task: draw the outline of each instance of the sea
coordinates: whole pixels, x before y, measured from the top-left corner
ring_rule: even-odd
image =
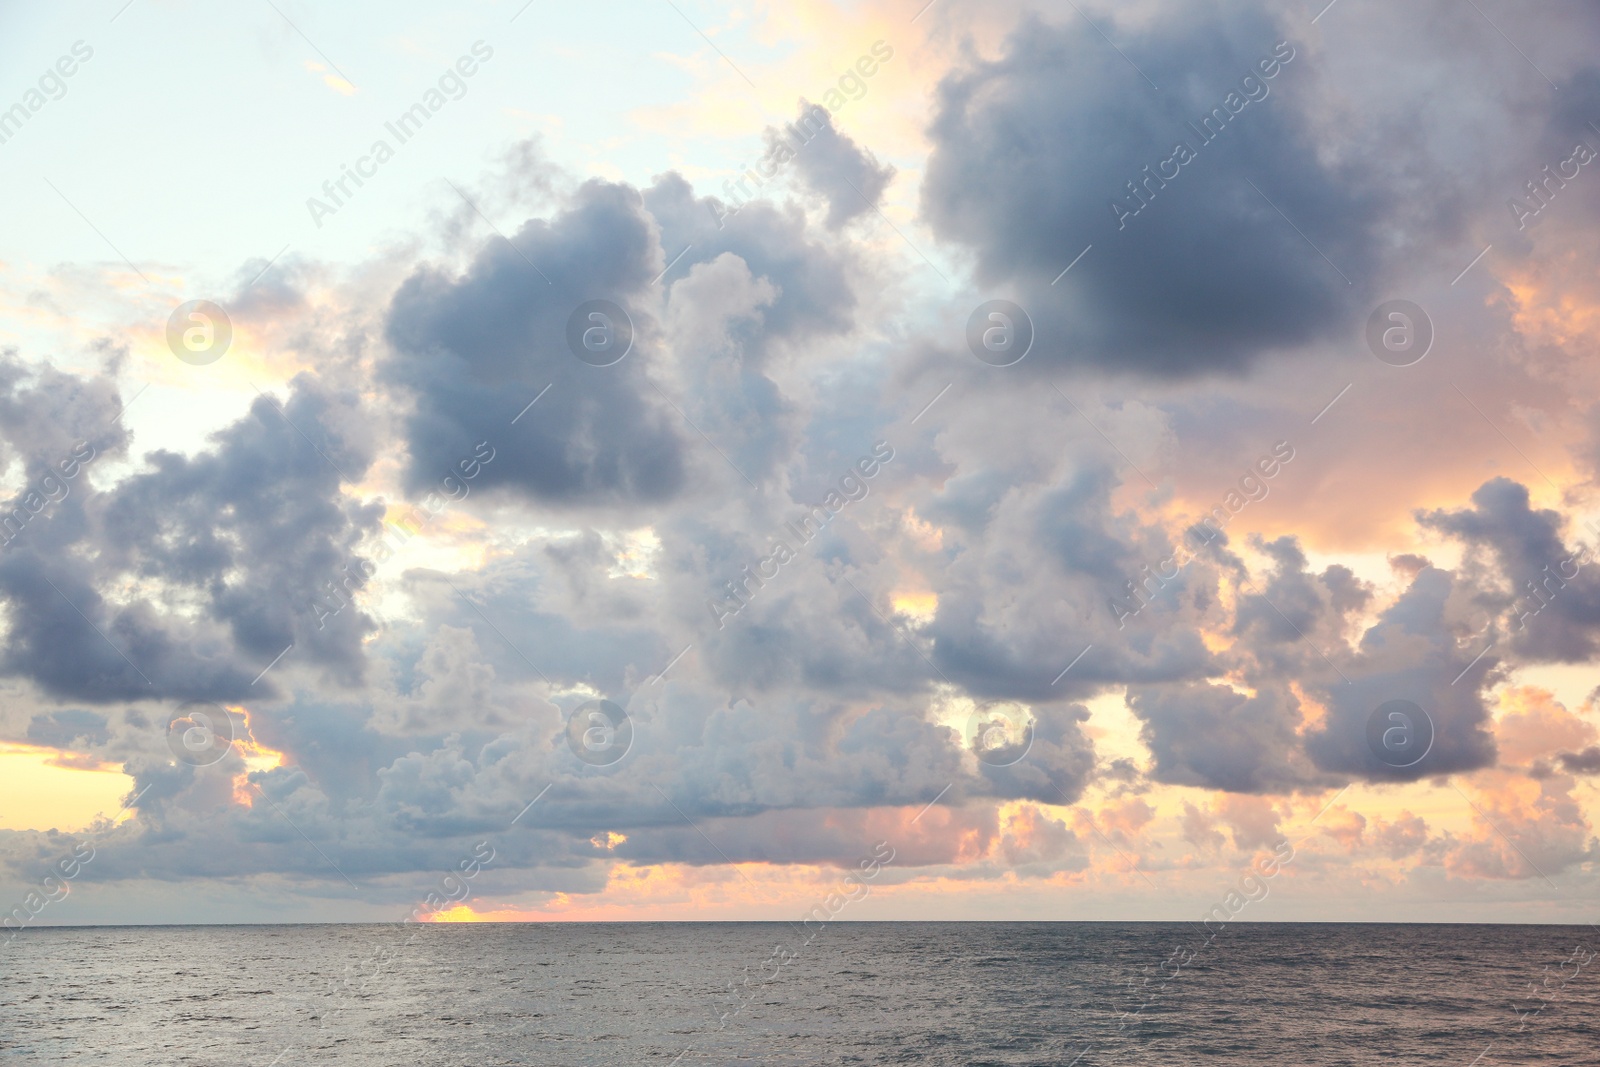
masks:
[[[836,923],[823,927],[779,923],[455,924],[29,928],[0,946],[0,1062],[289,1067],[296,1065],[845,1065],[1251,1065],[1600,1065],[1600,935],[1587,926],[1231,923],[1210,929],[1191,923]]]

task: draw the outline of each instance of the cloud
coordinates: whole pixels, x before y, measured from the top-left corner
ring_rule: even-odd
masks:
[[[1569,774],[1593,774],[1600,773],[1600,746],[1590,746],[1580,752],[1562,753],[1559,757],[1563,767]]]
[[[96,455],[119,454],[125,450],[130,436],[118,419],[123,403],[116,385],[116,372],[123,356],[102,349],[103,369],[91,378],[60,370],[49,364],[33,368],[14,348],[0,351],[0,472],[20,459],[27,490],[48,474],[61,478],[60,462],[70,459],[83,441],[88,443]],[[21,502],[22,492],[6,504],[5,512],[12,512]]]
[[[1495,761],[1494,737],[1488,730],[1489,716],[1483,693],[1500,661],[1494,653],[1462,647],[1468,631],[1450,598],[1458,580],[1448,572],[1432,567],[1418,574],[1407,589],[1367,628],[1353,652],[1338,648],[1329,652],[1342,677],[1318,670],[1316,680],[1302,682],[1324,705],[1327,714],[1320,727],[1305,732],[1305,750],[1319,768],[1376,781],[1405,781],[1451,772],[1469,771],[1489,766]],[[1432,746],[1420,761],[1400,768],[1384,762],[1369,742],[1369,722],[1381,706],[1392,700],[1407,700],[1421,708],[1431,722]]]
[[[821,128],[811,134],[812,139],[792,149],[783,133],[769,126],[765,133],[769,158],[793,158],[793,164],[803,187],[823,199],[827,206],[826,226],[836,231],[855,218],[875,209],[895,172],[895,167],[879,163],[873,154],[846,135],[837,131],[827,111],[802,99],[799,106],[799,123],[789,128],[811,130],[820,122]]]
[[[103,386],[99,403],[84,405],[82,388],[60,388],[32,400],[33,417],[50,420],[55,438],[89,439],[91,451],[48,524],[35,519],[0,560],[0,595],[14,612],[0,654],[5,672],[30,678],[57,697],[100,702],[151,699],[238,699],[251,693],[256,675],[293,643],[331,678],[353,684],[362,673],[361,639],[372,623],[355,611],[321,624],[312,606],[353,559],[362,537],[377,526],[377,509],[353,504],[340,495],[341,468],[351,480],[362,476],[371,457],[353,398],[329,392],[307,375],[295,379],[287,406],[262,396],[247,416],[214,435],[214,448],[193,458],[161,450],[146,456],[146,468],[103,490],[96,486],[97,471],[128,446],[126,431],[111,421],[122,405]],[[109,599],[103,590],[132,579],[143,592]],[[269,682],[255,694],[273,692]]]
[[[1472,494],[1472,509],[1432,511],[1419,516],[1423,525],[1462,540],[1477,556],[1470,564],[1472,575],[1483,585],[1477,601],[1510,630],[1510,643],[1519,657],[1531,662],[1588,662],[1600,651],[1600,585],[1589,548],[1568,549],[1561,536],[1562,517],[1554,510],[1532,510],[1527,487],[1503,476],[1485,483]]]
[[[1197,807],[1191,802],[1185,801],[1182,822],[1182,834],[1184,839],[1203,851],[1214,852],[1222,846],[1225,840],[1224,835],[1215,828],[1217,821],[1216,815],[1208,810]]]
[[[657,503],[674,497],[683,488],[685,463],[679,422],[650,385],[661,350],[649,289],[663,265],[655,227],[636,190],[592,180],[551,220],[531,219],[508,240],[491,239],[459,278],[435,267],[418,270],[395,293],[385,333],[393,354],[380,365],[384,380],[407,391],[414,403],[405,425],[409,452],[406,489],[418,495],[438,487],[484,441],[493,449],[497,461],[484,466],[476,487],[484,491],[507,490],[553,505]],[[632,351],[616,366],[596,367],[580,361],[567,345],[568,322],[581,304],[606,299],[622,307],[633,323]],[[522,412],[548,386],[540,407]]]
[[[1379,820],[1375,822],[1373,836],[1375,842],[1389,858],[1399,860],[1414,854],[1429,843],[1428,825],[1425,819],[1403,810],[1393,821]]]
[[[658,230],[666,258],[684,254],[668,277],[668,281],[730,252],[744,262],[754,278],[764,279],[776,289],[776,297],[763,314],[763,328],[758,335],[743,339],[747,358],[761,360],[771,351],[845,335],[854,325],[854,313],[862,301],[860,269],[848,248],[831,243],[808,228],[804,214],[795,206],[781,207],[769,200],[753,200],[719,225],[716,197],[697,197],[693,187],[679,174],[668,172],[641,193]]]
[[[1384,207],[1355,169],[1319,154],[1310,123],[1297,108],[1310,59],[1268,15],[1248,4],[1187,8],[1138,26],[1118,26],[1117,35],[1163,87],[1154,91],[1081,19],[1056,26],[1031,18],[1011,34],[998,58],[972,61],[940,85],[922,208],[937,235],[972,251],[978,280],[989,288],[1013,289],[1035,320],[1039,363],[1089,365],[1177,377],[1213,370],[1240,370],[1262,353],[1329,338],[1349,321],[1359,291],[1346,278],[1370,278],[1379,261],[1374,235]],[[1050,284],[1089,244],[1094,249],[1059,286]],[[1171,163],[1177,144],[1195,155],[1187,164]],[[1275,76],[1265,79],[1257,65],[1265,60]],[[1212,131],[1197,127],[1216,110]],[[1114,201],[1138,217],[1119,217]]]
[[[1246,793],[1279,792],[1305,783],[1306,777],[1296,769],[1298,702],[1286,688],[1250,696],[1225,685],[1190,683],[1158,687],[1130,686],[1127,706],[1144,723],[1140,734],[1155,760],[1152,776],[1156,781]]]
[[[1470,834],[1457,841],[1444,859],[1446,869],[1460,878],[1533,880],[1554,877],[1573,865],[1592,861],[1600,851],[1580,804],[1573,795],[1574,781],[1570,776],[1557,775],[1534,781],[1497,772],[1483,776],[1474,783],[1475,804],[1479,814]]]
[[[1570,759],[1581,766],[1583,760],[1577,750],[1593,745],[1600,735],[1593,724],[1569,711],[1546,691],[1531,687],[1517,687],[1503,693],[1500,700],[1502,711],[1495,725],[1495,734],[1502,765],[1527,765],[1546,758],[1557,756],[1565,763]],[[1569,772],[1578,768],[1568,765]]]
[[[1036,709],[1032,745],[1024,759],[1009,766],[980,765],[981,772],[998,796],[1017,799],[1027,799],[1049,804],[1074,804],[1081,796],[1095,764],[1093,743],[1082,733],[1081,724],[1090,718],[1089,711],[1080,704],[1066,708],[1042,707]]]
[[[30,742],[59,749],[70,749],[80,740],[91,745],[103,745],[108,742],[107,719],[104,715],[81,709],[67,709],[33,716],[28,725],[26,736]]]
[[[1162,602],[1147,624],[1124,622],[1111,607],[1111,599],[1126,595],[1126,584],[1144,576],[1141,569],[1173,555],[1166,533],[1117,508],[1111,499],[1121,480],[1100,462],[1084,459],[1058,470],[1040,470],[1029,455],[1008,455],[994,442],[967,456],[958,476],[947,481],[942,492],[916,504],[916,512],[942,525],[946,547],[940,554],[939,610],[928,631],[934,640],[934,660],[947,676],[980,696],[1046,700],[1087,695],[1108,684],[1164,682],[1198,678],[1213,668],[1212,658],[1192,627],[1206,611],[1214,571],[1200,562]],[[1086,644],[1095,647],[1063,677],[1060,672]]]
[[[1242,851],[1274,846],[1284,839],[1279,829],[1280,815],[1270,802],[1263,799],[1239,796],[1224,796],[1219,801],[1218,814],[1229,826],[1235,848]]]

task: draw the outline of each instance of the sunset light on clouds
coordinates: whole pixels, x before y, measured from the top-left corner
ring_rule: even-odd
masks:
[[[842,919],[1198,919],[1262,862],[1274,870],[1249,919],[1587,923],[1600,885],[1600,288],[1595,281],[1600,169],[1600,19],[1583,3],[1131,3],[730,3],[257,6],[218,12],[177,0],[5,10],[2,181],[11,207],[0,281],[0,905],[21,902],[76,841],[95,852],[39,923],[800,919],[819,905]],[[77,55],[59,93],[38,78]]]

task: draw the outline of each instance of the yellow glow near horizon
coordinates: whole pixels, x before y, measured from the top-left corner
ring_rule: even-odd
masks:
[[[0,829],[77,831],[89,826],[98,815],[113,816],[123,807],[124,798],[134,789],[134,780],[114,765],[98,765],[86,760],[80,767],[67,764],[71,757],[53,749],[22,745],[0,744]]]

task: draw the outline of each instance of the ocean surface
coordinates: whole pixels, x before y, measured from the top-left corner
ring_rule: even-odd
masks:
[[[1591,927],[1230,923],[1215,934],[1186,923],[835,923],[819,929],[786,924],[529,924],[32,928],[0,947],[0,1059],[7,1063],[292,1067],[296,1065],[906,1064],[947,1065],[1387,1065],[1600,1064],[1600,937]]]

